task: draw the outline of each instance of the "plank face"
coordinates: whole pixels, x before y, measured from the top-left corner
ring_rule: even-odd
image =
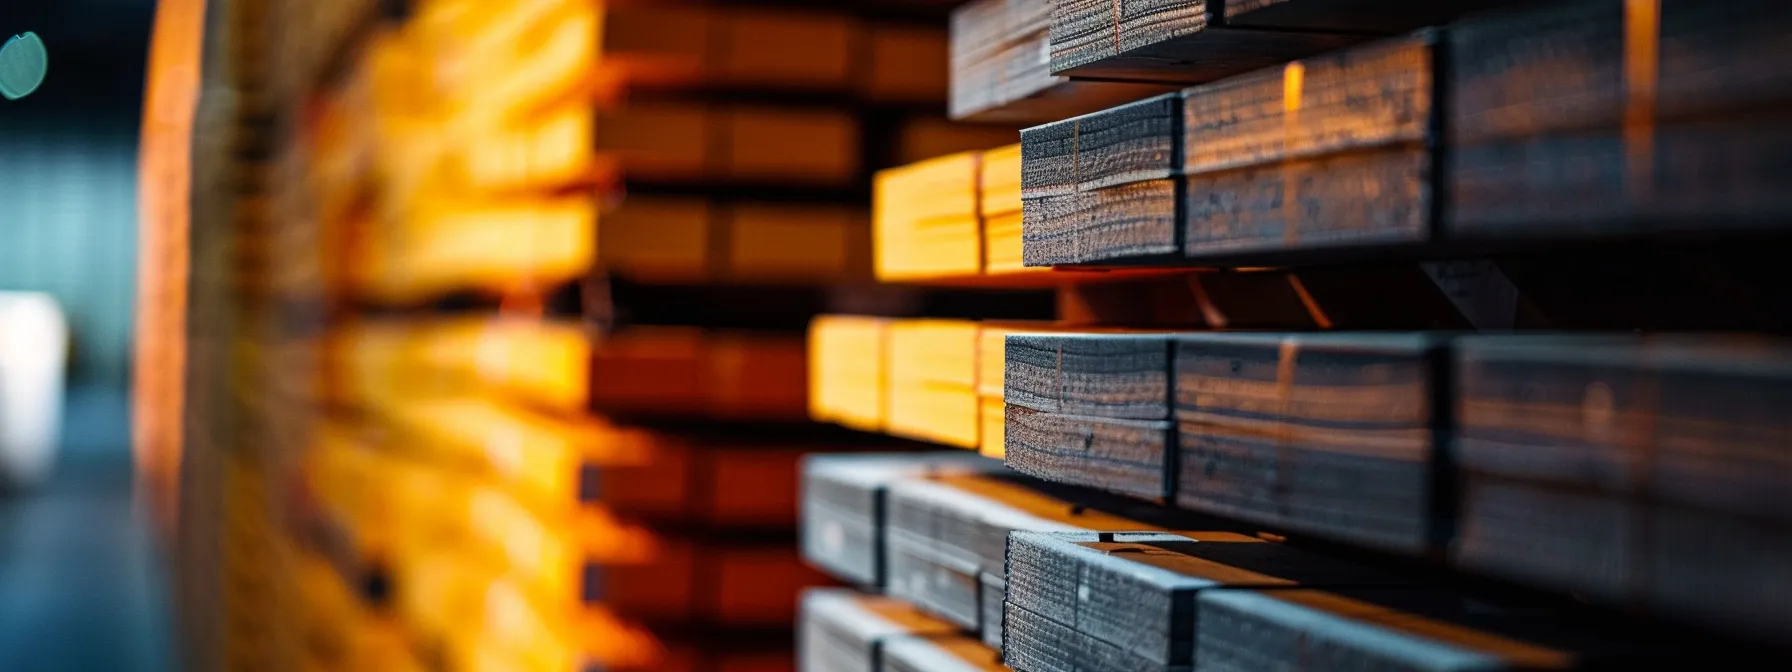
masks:
[[[863,586],[882,586],[885,582],[883,547],[886,529],[886,493],[892,482],[930,474],[979,473],[1001,468],[996,462],[960,452],[941,453],[812,455],[804,460],[801,499],[801,546],[806,561],[841,579]]]
[[[1190,334],[1177,342],[1175,377],[1180,470],[1176,502],[1182,506],[1332,538],[1410,552],[1422,551],[1428,540],[1433,434],[1432,388],[1437,379],[1432,353],[1441,343],[1421,334],[1356,335]]]
[[[1163,334],[1128,334],[1024,333],[1007,335],[1004,353],[1006,362],[1003,374],[1005,402],[1032,410],[1120,419],[1162,420],[1169,416],[1169,365],[1171,336]]]
[[[1768,157],[1784,155],[1792,136],[1768,120],[1783,114],[1792,86],[1780,64],[1792,55],[1792,10],[1778,2],[1713,3],[1681,2],[1647,3],[1591,2],[1560,3],[1466,21],[1451,29],[1449,94],[1451,232],[1470,238],[1631,237],[1678,231],[1750,231],[1776,227],[1792,205]],[[1646,59],[1651,68],[1633,68],[1626,64]]]
[[[1180,98],[1171,94],[1021,131],[1023,220],[1022,224],[1023,262],[1029,266],[1102,262],[1158,254],[1176,247],[1176,177],[1180,172],[1177,146],[1182,121]]]
[[[1412,581],[1350,563],[1248,538],[1237,541],[1200,541],[1174,534],[1117,533],[1113,534],[1016,532],[1010,536],[1008,550],[1009,586],[1006,608],[1007,641],[1003,652],[1017,669],[1051,669],[1067,663],[1088,670],[1185,669],[1197,658],[1193,635],[1199,626],[1196,597],[1207,590],[1229,587],[1285,588],[1300,585],[1375,586],[1413,585]],[[1013,661],[1036,661],[1032,666]]]
[[[1359,245],[1421,242],[1429,238],[1430,158],[1424,147],[1433,125],[1431,34],[1420,34],[1367,45],[1184,90],[1183,172],[1187,175],[1185,252],[1191,258]]]
[[[1052,75],[1048,37],[1053,3],[1048,0],[983,0],[962,5],[952,17],[950,115],[953,119],[983,122],[1036,123],[1059,120],[1166,91],[1161,85],[1114,82],[1079,82]]]
[[[1317,669],[1388,670],[1501,670],[1570,669],[1586,664],[1662,664],[1681,655],[1698,655],[1674,637],[1647,636],[1606,623],[1574,618],[1550,607],[1485,598],[1448,589],[1370,588],[1325,590],[1214,590],[1203,592],[1198,599],[1197,669],[1233,672],[1313,666]]]
[[[1792,425],[1783,412],[1792,393],[1792,350],[1780,339],[1725,337],[1612,336],[1512,336],[1463,339],[1456,360],[1458,423],[1454,449],[1466,482],[1454,557],[1465,566],[1580,593],[1607,604],[1639,604],[1656,611],[1763,638],[1784,636],[1783,621],[1759,616],[1792,599],[1775,577],[1792,557],[1780,531],[1792,517],[1791,474],[1779,454]],[[1691,559],[1696,556],[1724,557],[1721,567]]]
[[[1011,405],[1006,408],[1005,463],[1016,471],[1050,481],[1079,485],[1150,499],[1164,499],[1173,495],[1172,475],[1166,464],[1173,439],[1174,424],[1163,420],[1119,420],[1042,412]]]
[[[942,636],[896,638],[884,646],[884,670],[891,672],[997,672],[1009,669],[1002,665],[997,652],[970,638]]]

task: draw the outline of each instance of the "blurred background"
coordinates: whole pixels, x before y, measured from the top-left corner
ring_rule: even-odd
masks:
[[[9,36],[33,31],[46,40],[53,74],[32,94],[0,106],[0,201],[7,205],[0,219],[0,291],[41,293],[55,300],[69,333],[66,403],[59,415],[61,450],[54,471],[37,492],[0,497],[0,608],[0,647],[19,669],[173,669],[173,614],[165,568],[145,516],[133,503],[129,405],[137,263],[138,147],[153,0],[89,0],[49,3],[8,0],[0,5],[0,31]],[[0,347],[34,345],[23,357],[46,359],[43,340],[0,328]],[[13,304],[10,325],[43,325],[29,305]],[[21,396],[37,394],[9,387],[15,424]]]

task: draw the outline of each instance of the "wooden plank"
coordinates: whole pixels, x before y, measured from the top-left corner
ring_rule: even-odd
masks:
[[[1448,94],[1450,233],[1472,239],[1637,238],[1670,233],[1745,234],[1776,230],[1791,207],[1770,160],[1784,154],[1792,136],[1770,120],[1785,110],[1792,87],[1785,73],[1767,65],[1785,60],[1792,15],[1784,5],[1762,1],[1720,7],[1692,2],[1572,2],[1466,21],[1452,29],[1448,59],[1452,80]]]
[[[985,577],[1003,578],[1005,549],[1011,530],[1161,530],[1157,525],[1082,507],[1039,491],[1021,481],[984,476],[945,476],[899,481],[889,487],[886,549],[889,580],[885,592],[967,629],[982,632],[996,625],[979,620],[990,612],[983,608]]]
[[[829,422],[866,431],[882,431],[886,418],[886,341],[889,321],[879,318],[822,314],[811,322],[808,336],[810,417],[815,420]]]
[[[1259,27],[1234,28],[1226,24],[1218,2],[1158,0],[1068,0],[1057,4],[1053,13],[1050,34],[1052,74],[1071,77],[1150,82],[1201,83],[1347,46],[1364,38],[1360,35],[1326,33],[1321,31],[1283,31]]]
[[[1175,424],[1165,420],[1122,420],[1041,412],[1010,404],[1006,410],[1005,463],[1017,471],[1050,481],[1085,486],[1142,498],[1168,500],[1174,496],[1174,471],[1167,462],[1174,456]]]
[[[1174,177],[1180,174],[1177,148],[1181,131],[1181,98],[1165,95],[1022,131],[1023,262],[1028,266],[1111,262],[1158,254],[1177,245]]]
[[[1187,670],[1196,658],[1197,598],[1207,590],[1243,587],[1285,588],[1299,586],[1402,586],[1420,583],[1413,579],[1241,536],[1238,541],[1205,540],[1170,534],[1116,533],[1062,533],[1017,531],[1010,536],[1007,551],[1009,586],[1005,613],[1009,639],[1003,652],[1018,669],[1055,669],[1059,664],[1087,670]]]
[[[965,4],[952,14],[950,111],[952,118],[977,122],[1034,123],[1054,121],[1166,91],[1166,86],[1108,82],[1073,82],[1049,72],[1051,50],[1047,44],[1052,3],[1045,0],[981,0]]]
[[[885,662],[887,646],[898,640],[948,635],[955,631],[952,625],[932,618],[899,601],[875,595],[863,595],[849,589],[809,589],[801,595],[801,613],[797,636],[797,650],[804,669],[844,672],[878,672],[886,668]]]
[[[1271,670],[1320,658],[1341,669],[1446,670],[1468,668],[1495,670],[1577,669],[1583,666],[1663,665],[1683,657],[1709,664],[1707,656],[1727,658],[1734,654],[1706,648],[1682,633],[1643,632],[1608,621],[1590,621],[1552,608],[1441,589],[1241,590],[1206,590],[1197,598],[1196,667],[1203,670]]]
[[[592,409],[616,416],[789,422],[807,420],[807,360],[801,336],[711,332],[692,329],[638,327],[598,341],[592,356]]]
[[[1433,34],[1423,33],[1307,59],[1184,91],[1183,173],[1187,174],[1185,255],[1211,261],[1230,255],[1417,244],[1431,239],[1431,160],[1425,146],[1435,122],[1431,110]]]
[[[1004,400],[1010,405],[1043,412],[1117,419],[1166,420],[1170,417],[1170,379],[1171,335],[1163,334],[1014,333],[1007,336],[1005,345]]]
[[[975,322],[940,320],[903,320],[890,323],[887,329],[886,349],[887,413],[885,429],[891,434],[963,448],[976,449],[980,441],[980,408],[977,392],[979,326]]]
[[[812,455],[804,460],[802,470],[802,548],[806,561],[844,580],[862,586],[881,587],[885,586],[886,493],[893,482],[925,475],[988,473],[1002,469],[998,463],[962,452],[937,453]]]
[[[1432,469],[1436,422],[1433,398],[1443,380],[1442,340],[1421,334],[1188,334],[1178,340],[1175,364],[1175,396],[1180,470],[1175,501],[1182,506],[1305,533],[1411,553],[1423,552],[1432,537]]]

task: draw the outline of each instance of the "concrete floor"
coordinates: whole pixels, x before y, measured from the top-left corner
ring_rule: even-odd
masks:
[[[127,396],[117,389],[70,389],[64,423],[64,449],[55,476],[45,489],[28,495],[0,496],[0,662],[0,667],[13,672],[103,670],[157,672],[172,669],[174,627],[168,599],[169,590],[152,537],[132,509]]]

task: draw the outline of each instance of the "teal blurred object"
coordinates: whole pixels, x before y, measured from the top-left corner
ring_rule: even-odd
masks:
[[[47,51],[43,41],[32,31],[9,38],[0,48],[0,94],[11,100],[17,100],[30,94],[38,88],[44,80],[47,73]]]

